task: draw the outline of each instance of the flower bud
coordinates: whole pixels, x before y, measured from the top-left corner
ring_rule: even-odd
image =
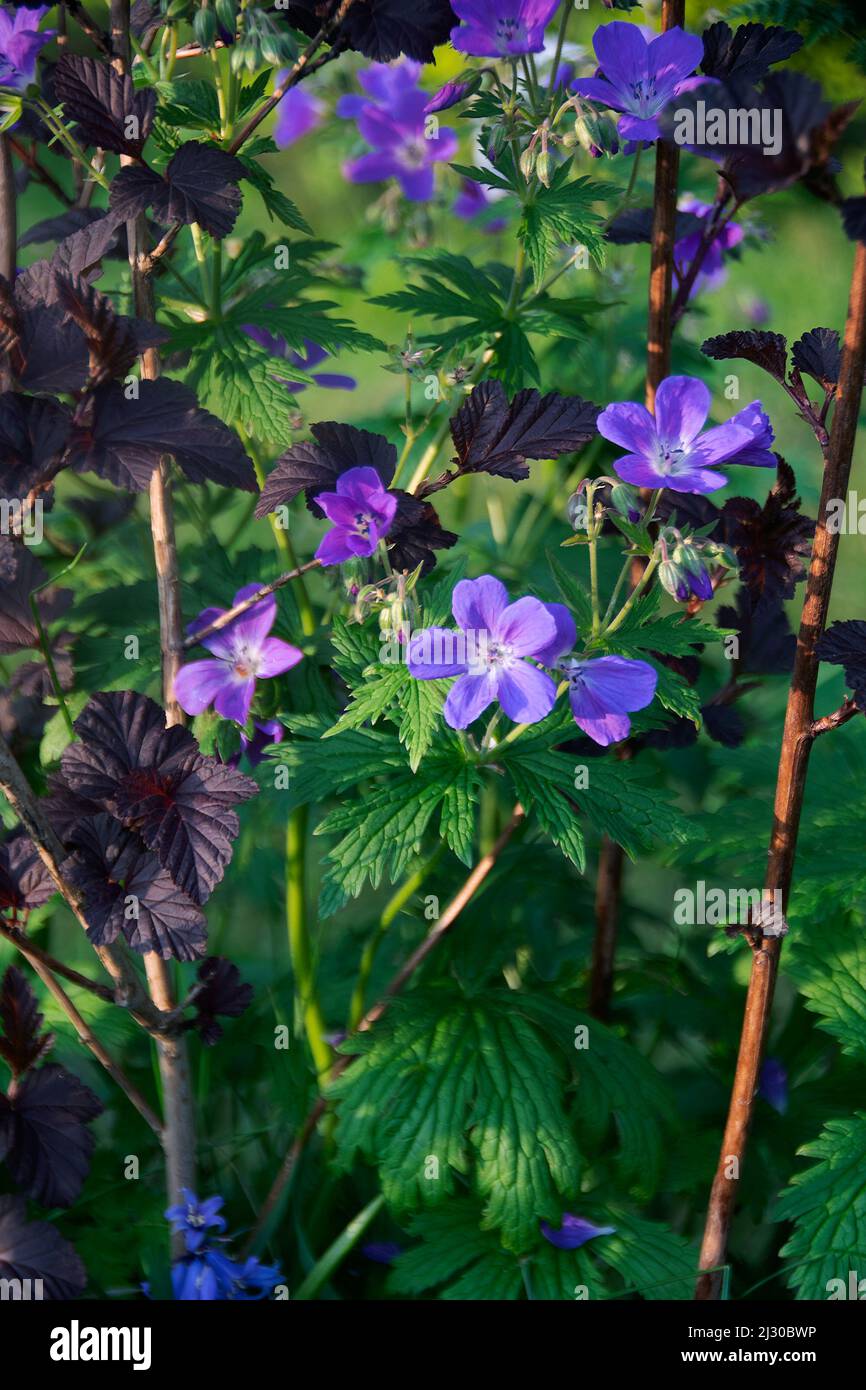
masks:
[[[615,511],[626,520],[637,522],[642,515],[638,490],[629,484],[623,483],[617,483],[610,490],[610,502]]]
[[[534,147],[528,146],[522,153],[519,160],[519,168],[524,178],[528,181],[534,171],[536,155]]]
[[[217,20],[215,12],[208,6],[204,6],[196,10],[193,20],[193,32],[195,40],[203,50],[209,50],[214,44],[217,34]]]
[[[569,522],[574,531],[587,531],[588,513],[586,502],[586,496],[584,492],[575,492],[568,499],[566,510]]]
[[[683,570],[670,559],[660,564],[657,572],[659,582],[666,591],[678,601],[684,601],[689,598],[690,590]]]

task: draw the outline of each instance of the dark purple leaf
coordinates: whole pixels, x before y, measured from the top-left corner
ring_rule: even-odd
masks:
[[[216,417],[198,406],[194,392],[177,381],[162,379],[137,383],[137,395],[129,398],[125,387],[114,381],[98,388],[93,395],[93,420],[89,428],[82,426],[73,435],[70,460],[78,471],[91,471],[132,492],[146,491],[154,468],[163,455],[173,455],[185,474],[194,482],[210,481],[251,492],[257,491],[253,467],[236,435]]]
[[[815,328],[803,335],[792,347],[792,361],[795,368],[819,382],[826,393],[834,389],[838,381],[841,364],[841,351],[839,334],[836,330],[828,328]]]
[[[0,1054],[11,1070],[14,1078],[18,1078],[44,1056],[53,1047],[54,1035],[41,1032],[44,1020],[35,995],[24,975],[14,966],[9,966],[0,985]]]
[[[163,178],[142,166],[130,166],[121,170],[112,182],[109,202],[112,214],[118,218],[129,219],[152,205],[154,217],[163,224],[182,223],[198,223],[215,238],[223,238],[232,230],[243,200],[237,183],[249,173],[238,159],[213,145],[191,141],[181,145],[170,161]]]
[[[63,1239],[53,1225],[44,1221],[27,1222],[25,1200],[17,1196],[0,1196],[0,1279],[26,1281],[41,1281],[43,1295],[48,1299],[73,1300],[83,1293],[87,1278],[85,1268],[71,1244]]]
[[[701,69],[706,75],[722,79],[734,78],[751,83],[757,82],[765,76],[772,65],[790,57],[802,47],[803,39],[800,34],[775,25],[767,26],[757,23],[746,23],[733,30],[722,20],[707,27],[703,34],[704,54]]]
[[[16,666],[9,679],[9,688],[17,694],[27,697],[34,697],[41,701],[53,694],[54,688],[49,670],[42,655],[38,659],[26,661]],[[64,631],[49,640],[52,657],[60,687],[65,691],[71,690],[74,684],[74,676],[70,648],[76,639],[74,634]],[[46,600],[49,591],[45,591],[45,595],[40,595],[40,611],[44,621],[49,604]],[[60,591],[54,590],[51,597],[59,593],[66,595],[71,591],[64,590]]]
[[[75,393],[84,387],[88,374],[88,351],[83,333],[58,304],[47,305],[35,304],[22,308],[20,315],[20,347],[23,363],[17,375],[19,384],[29,391]]]
[[[94,945],[109,945],[122,933],[131,947],[141,954],[155,950],[161,957],[187,961],[203,957],[206,947],[206,920],[198,907],[180,890],[135,833],[124,829],[112,815],[102,813],[81,821],[68,838],[73,854],[63,863],[66,878],[84,893],[89,938]]]
[[[0,395],[0,494],[7,499],[24,499],[33,490],[50,481],[69,434],[71,416],[68,409],[51,397],[31,397],[11,392]]]
[[[374,468],[386,489],[390,484],[396,467],[397,451],[383,436],[356,427],[329,421],[311,425],[314,441],[300,441],[280,457],[266,482],[255,510],[256,517],[263,517],[304,491],[313,515],[324,515],[315,504],[316,493],[325,490],[332,490],[339,476],[350,469],[363,466]]]
[[[610,243],[621,245],[647,243],[651,241],[653,226],[653,207],[626,209],[615,216],[605,234]],[[674,238],[678,240],[702,230],[704,226],[704,221],[693,213],[686,211],[677,211]]]
[[[845,232],[849,239],[860,241],[866,244],[866,196],[860,196],[844,200],[841,205],[841,211]]]
[[[739,673],[760,675],[789,674],[793,665],[796,648],[796,638],[791,630],[782,604],[767,597],[763,598],[753,607],[746,588],[741,588],[737,595],[736,607],[724,606],[717,611],[716,618],[719,627],[735,629],[739,636],[739,652],[737,663]]]
[[[99,261],[125,239],[124,227],[114,218],[104,213],[77,229],[73,230],[60,241],[51,258],[51,265],[60,274],[74,281],[88,276]]]
[[[843,666],[846,684],[852,691],[858,708],[866,712],[866,620],[845,620],[832,624],[819,640],[816,650],[820,660]]]
[[[164,711],[146,696],[128,691],[96,694],[74,724],[81,741],[67,746],[61,761],[62,776],[68,790],[116,816],[127,828],[136,829],[178,887],[201,904],[224,875],[240,825],[233,806],[257,793],[256,783],[233,768],[201,754],[191,733],[177,726],[166,729]]]
[[[12,910],[17,912],[26,911],[41,906],[49,900],[57,890],[53,881],[29,837],[20,829],[9,834],[0,848],[0,911]]]
[[[142,352],[166,341],[169,335],[165,329],[156,324],[116,314],[112,301],[84,279],[73,280],[58,274],[58,299],[62,307],[83,333],[89,353],[89,376],[91,385],[100,384],[112,377],[126,375]]]
[[[0,554],[7,577],[0,587],[0,654],[7,654],[38,645],[38,634],[29,602],[30,593],[47,579],[44,569],[28,547],[5,536],[0,536]]]
[[[731,748],[740,746],[745,737],[745,725],[741,712],[732,704],[721,704],[709,703],[701,707],[704,727],[709,737],[723,746]]]
[[[63,104],[67,118],[76,121],[86,142],[112,152],[139,157],[150,132],[156,107],[156,91],[149,87],[136,89],[130,76],[117,73],[107,61],[65,53],[61,56],[54,73],[55,98]]]
[[[93,1091],[72,1074],[57,1064],[47,1064],[38,1070],[26,1073],[11,1096],[0,1096],[0,1153],[6,1138],[5,1163],[15,1183],[25,1194],[46,1207],[68,1207],[77,1199],[89,1171],[94,1138],[87,1125],[102,1112],[103,1106]]]
[[[421,565],[423,574],[430,573],[436,562],[434,551],[450,547],[457,543],[458,535],[444,529],[435,510],[431,504],[400,490],[394,490],[399,500],[394,520],[387,536],[387,543],[392,566],[397,571],[412,571]]]
[[[815,530],[815,522],[800,512],[801,499],[797,496],[795,475],[789,465],[777,454],[777,478],[763,506],[750,498],[738,497],[728,499],[722,510],[725,540],[736,551],[740,564],[740,576],[755,604],[763,595],[775,601],[792,598],[796,584],[806,576],[806,564]]]
[[[491,379],[478,384],[449,423],[461,474],[483,472],[517,481],[529,476],[526,459],[556,458],[561,454],[577,450],[595,434],[599,408],[577,396],[567,397],[554,393],[542,396],[534,389],[520,391],[509,403],[502,381]]]
[[[58,215],[41,220],[22,232],[18,239],[19,247],[49,242],[54,243],[60,242],[87,228],[90,224],[105,217],[102,210],[91,207],[71,207]]]
[[[338,49],[349,48],[376,62],[388,62],[402,54],[422,62],[433,62],[435,48],[445,43],[458,21],[447,0],[365,0],[350,7],[331,40],[332,45]],[[287,11],[288,23],[311,37],[318,33],[326,19],[337,10],[338,0],[322,3],[318,0],[292,0]]]
[[[197,974],[199,983],[203,986],[195,1001],[196,1019],[188,1025],[196,1028],[206,1046],[213,1046],[223,1034],[223,1028],[217,1021],[217,1017],[239,1017],[248,1007],[253,997],[253,989],[251,985],[242,981],[237,967],[227,959],[219,957],[208,957],[199,967]]]
[[[783,335],[761,330],[736,330],[704,340],[700,350],[707,356],[716,360],[743,359],[751,362],[769,373],[775,380],[784,383],[787,366],[787,341]]]

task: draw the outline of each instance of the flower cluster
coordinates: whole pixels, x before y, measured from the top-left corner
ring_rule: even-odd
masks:
[[[226,1228],[226,1221],[219,1213],[223,1205],[223,1198],[216,1196],[200,1201],[189,1189],[183,1189],[184,1203],[167,1208],[165,1215],[175,1233],[183,1233],[187,1254],[172,1264],[171,1279],[174,1298],[180,1301],[246,1301],[265,1298],[272,1293],[282,1278],[279,1266],[268,1266],[251,1256],[242,1262],[234,1260],[221,1247],[221,1234]]]
[[[434,196],[434,165],[453,159],[457,149],[457,137],[451,129],[440,127],[437,119],[425,113],[429,97],[418,84],[421,64],[406,59],[397,64],[375,64],[357,75],[366,96],[352,95],[342,97],[337,106],[337,115],[356,120],[359,133],[371,150],[344,165],[345,177],[356,183],[379,182],[395,178],[409,202],[427,202]]]

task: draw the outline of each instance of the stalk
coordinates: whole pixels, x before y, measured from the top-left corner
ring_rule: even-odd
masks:
[[[307,807],[299,807],[289,815],[286,833],[286,914],[297,1005],[320,1085],[331,1068],[332,1052],[325,1038],[326,1027],[316,991],[315,967],[307,918],[306,869],[306,853]]]
[[[814,702],[819,663],[814,651],[827,622],[840,533],[828,529],[826,519],[829,500],[847,495],[866,363],[866,245],[857,242],[841,368],[825,461],[821,498],[788,701],[778,769],[773,822],[770,834],[765,892],[780,891],[783,909],[786,913],[792,879],[811,748],[817,736],[844,721],[840,711],[828,720],[814,720]],[[726,1263],[728,1236],[742,1170],[770,1016],[782,942],[782,937],[762,937],[755,947],[746,1001],[740,1046],[719,1163],[710,1195],[695,1296],[701,1302],[720,1297],[720,1267]]]
[[[649,286],[645,404],[652,411],[658,386],[670,370],[672,320],[671,301],[679,160],[679,147],[672,142],[659,140],[656,145],[654,209]],[[595,935],[590,980],[591,1012],[602,1020],[609,1017],[618,921],[624,868],[624,852],[621,846],[603,835],[600,848],[595,901]],[[663,0],[661,22],[662,32],[685,23],[685,0]],[[648,578],[649,570],[635,564],[631,573],[635,584],[632,599],[637,592],[637,581]],[[630,605],[626,604],[620,616],[620,622]]]

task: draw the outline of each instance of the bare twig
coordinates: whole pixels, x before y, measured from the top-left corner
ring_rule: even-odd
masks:
[[[63,0],[63,4],[79,27],[87,36],[98,50],[106,57],[111,57],[112,49],[107,36],[95,23],[79,0]]]
[[[184,715],[173,694],[174,681],[179,667],[183,630],[178,562],[166,460],[161,460],[152,474],[150,485],[151,526],[158,587],[163,693],[167,724],[184,723]],[[182,1188],[195,1188],[195,1127],[186,1038],[179,1032],[157,1039],[158,1058],[163,1088],[164,1127],[163,1132],[167,1188],[172,1202],[182,1201]],[[147,259],[147,218],[142,214],[126,224],[135,313],[144,321],[156,321],[152,286],[144,270]],[[153,951],[143,958],[153,1004],[164,1013],[172,1014],[176,1005],[168,964]],[[111,0],[111,28],[114,66],[122,73],[130,69],[129,0]],[[148,349],[141,356],[141,373],[144,380],[157,380],[161,367],[157,349]],[[182,1235],[171,1240],[176,1254],[183,1253]]]
[[[816,735],[848,718],[847,703],[826,721],[814,721],[814,702],[819,662],[814,650],[826,624],[839,542],[839,532],[827,527],[829,501],[847,495],[866,361],[866,245],[857,242],[840,376],[825,463],[822,492],[789,695],[778,772],[765,890],[781,892],[783,912],[787,910],[810,753]],[[728,1235],[741,1176],[774,991],[782,937],[764,937],[754,952],[740,1047],[719,1163],[710,1196],[702,1247],[696,1297],[701,1300],[717,1299],[721,1290],[719,1270],[726,1262]]]
[[[212,622],[181,641],[180,646],[181,651],[189,649],[223,628],[263,599],[306,572],[320,565],[320,560],[313,559],[261,587],[253,594],[227,610]]]
[[[679,147],[672,142],[658,140],[656,147],[654,206],[649,287],[645,405],[652,412],[658,387],[670,369],[672,320],[671,299],[679,162]],[[604,835],[600,845],[595,901],[595,931],[590,979],[590,1012],[602,1021],[609,1017],[625,856],[622,847]],[[685,23],[685,0],[663,0],[661,22],[662,32]],[[645,562],[637,559],[632,566],[631,582],[633,587],[641,580]],[[652,493],[644,488],[642,495],[646,501]]]
[[[87,990],[105,1001],[113,1004],[115,1000],[114,993],[109,987],[78,972],[49,954],[28,938],[21,928],[10,924],[4,919],[0,918],[0,934],[13,945],[32,963],[38,962],[53,974],[61,976],[76,985]]]
[[[394,997],[400,992],[447,933],[489,874],[514,833],[526,817],[521,805],[517,804],[513,809],[510,820],[488,853],[480,859],[433,928],[388,983],[378,1001],[367,1011],[350,1038],[373,1027],[384,1015]],[[245,1245],[244,1254],[248,1254],[256,1247],[285,1191],[301,1154],[327,1107],[327,1097],[320,1097],[312,1107],[287,1152]],[[354,1059],[351,1055],[342,1054],[331,1069],[330,1079],[334,1080],[346,1070]]]

